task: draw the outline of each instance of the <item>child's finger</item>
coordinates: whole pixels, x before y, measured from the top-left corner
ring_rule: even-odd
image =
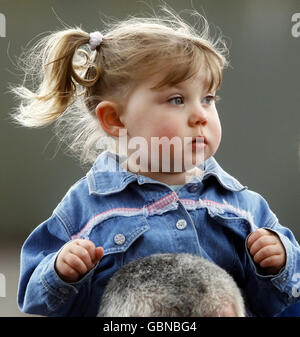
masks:
[[[73,245],[70,249],[70,253],[71,253],[77,256],[81,259],[88,269],[91,269],[93,265],[92,259],[90,255],[90,252],[84,247],[80,245]]]
[[[70,267],[74,269],[80,274],[85,274],[88,270],[88,269],[84,262],[77,256],[71,253],[68,253],[64,258],[64,262]]]
[[[90,259],[91,257],[91,261],[94,261],[95,257],[95,244],[91,241],[87,239],[85,239],[77,241],[77,244],[86,249],[89,253]]]
[[[248,238],[247,242],[247,246],[250,250],[254,242],[260,238],[261,237],[267,235],[265,236],[269,236],[273,234],[269,231],[265,229],[261,228],[259,228],[251,234]]]
[[[274,245],[269,245],[264,247],[257,252],[253,257],[253,259],[255,262],[260,264],[262,261],[270,257],[274,256],[279,255],[282,253],[279,246],[272,244]]]
[[[252,256],[254,255],[263,248],[270,245],[275,245],[277,242],[273,236],[268,235],[264,235],[260,237],[255,241],[253,242],[250,249],[249,249]]]
[[[103,256],[104,255],[104,251],[103,247],[96,247],[95,252],[95,258],[94,263],[98,262]]]
[[[62,263],[60,267],[59,274],[59,275],[64,281],[69,282],[73,282],[73,281],[78,279],[79,275],[79,274],[76,270],[71,267],[66,263]]]
[[[260,262],[260,266],[263,268],[272,267],[277,267],[282,265],[282,256],[280,255],[273,255],[264,259]]]

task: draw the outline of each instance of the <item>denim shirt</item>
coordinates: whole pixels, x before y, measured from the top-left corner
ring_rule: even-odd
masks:
[[[280,225],[275,215],[270,209],[266,201],[258,194],[249,190],[221,168],[213,157],[204,162],[204,174],[201,178],[196,176],[176,192],[167,185],[145,176],[132,173],[120,166],[120,157],[106,150],[97,159],[87,175],[72,186],[53,212],[50,218],[42,223],[32,232],[23,245],[21,255],[21,266],[18,295],[18,306],[23,312],[49,316],[95,316],[98,311],[102,294],[109,279],[122,266],[133,260],[157,253],[190,253],[204,257],[212,261],[230,273],[242,291],[248,312],[256,316],[277,316],[300,298],[297,289],[297,276],[300,271],[300,248],[291,231]],[[57,256],[63,246],[71,240],[78,238],[85,238],[104,248],[104,255],[98,264],[77,282],[67,283],[60,279],[54,267]],[[278,234],[286,250],[286,266],[276,275],[266,275],[263,271],[252,259],[246,245],[247,237],[255,230],[262,227],[266,228]]]

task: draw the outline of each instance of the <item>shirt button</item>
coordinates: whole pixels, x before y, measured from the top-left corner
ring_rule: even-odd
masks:
[[[115,244],[119,245],[123,245],[125,241],[126,240],[124,235],[122,234],[117,234],[114,236],[114,240]]]
[[[182,230],[187,226],[187,224],[186,220],[182,219],[181,219],[177,221],[176,225],[177,229]]]
[[[196,185],[191,185],[188,189],[188,190],[190,193],[194,193],[194,192],[198,191],[199,188],[198,185],[194,184]]]

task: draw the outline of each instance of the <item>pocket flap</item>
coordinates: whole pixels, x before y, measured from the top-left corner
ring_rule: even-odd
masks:
[[[136,240],[144,233],[150,229],[149,224],[143,216],[134,216],[130,217],[122,216],[118,216],[104,221],[93,228],[93,229],[89,235],[89,239],[94,242],[96,246],[102,246],[104,249],[104,256],[110,254],[123,252],[127,250],[135,240]]]

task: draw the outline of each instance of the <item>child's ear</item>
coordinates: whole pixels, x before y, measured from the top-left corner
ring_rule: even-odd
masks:
[[[99,121],[104,131],[108,134],[112,136],[117,137],[119,136],[119,129],[120,129],[124,128],[124,124],[121,121],[119,117],[120,113],[120,108],[116,103],[109,101],[103,101],[97,105],[96,110],[96,114]]]

